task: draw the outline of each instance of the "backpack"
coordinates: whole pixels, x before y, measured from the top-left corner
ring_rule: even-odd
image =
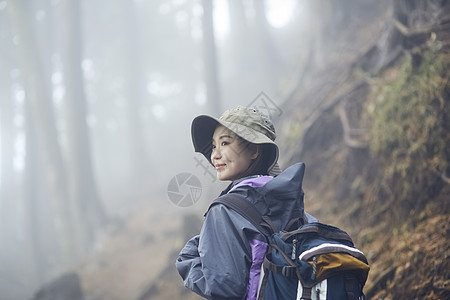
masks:
[[[354,247],[353,241],[345,231],[333,226],[317,222],[305,224],[306,216],[297,220],[291,220],[288,224],[286,229],[279,231],[275,230],[269,216],[263,216],[254,205],[242,195],[232,193],[223,195],[215,200],[210,207],[220,203],[236,211],[253,224],[267,239],[268,247],[262,267],[258,292],[258,299],[275,300],[284,299],[288,300],[297,299],[331,299],[335,300],[346,299],[365,299],[363,289],[370,268],[366,258],[362,252]]]

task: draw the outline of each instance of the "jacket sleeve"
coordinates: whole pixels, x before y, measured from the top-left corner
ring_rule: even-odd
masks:
[[[220,204],[212,207],[209,211],[204,222],[200,235],[191,239],[182,250],[176,263],[177,269],[184,281],[185,286],[201,296],[210,299],[243,299],[246,295],[249,278],[249,271],[252,260],[248,234],[253,234],[257,231],[250,223],[236,212]]]

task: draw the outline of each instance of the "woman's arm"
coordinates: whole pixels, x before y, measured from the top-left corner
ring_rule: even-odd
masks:
[[[252,262],[251,251],[249,243],[248,233],[256,231],[251,223],[234,211],[229,209],[222,205],[215,205],[209,210],[202,228],[200,235],[191,239],[182,250],[176,263],[177,268],[184,281],[185,286],[202,296],[209,299],[242,299],[245,297],[249,280],[249,269]]]

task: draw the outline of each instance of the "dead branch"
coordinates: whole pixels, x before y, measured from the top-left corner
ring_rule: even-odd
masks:
[[[423,34],[428,33],[430,32],[432,27],[430,26],[425,27],[418,29],[412,29],[406,26],[396,19],[395,20],[394,18],[393,23],[395,27],[402,35],[407,37],[415,35]]]
[[[345,108],[346,101],[342,101],[340,105],[338,107],[338,112],[340,120],[342,125],[343,131],[343,135],[344,141],[346,145],[352,148],[366,148],[368,145],[367,141],[362,141],[352,138],[352,135],[361,135],[365,133],[366,131],[365,129],[355,128],[351,128],[349,122]]]
[[[435,171],[433,171],[436,175],[442,179],[445,183],[450,184],[450,177],[447,176],[445,171],[441,172]]]

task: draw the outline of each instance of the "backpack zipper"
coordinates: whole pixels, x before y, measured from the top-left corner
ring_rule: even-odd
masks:
[[[297,239],[294,239],[293,241],[292,250],[291,259],[295,261],[296,259],[296,247]]]
[[[312,280],[315,280],[316,276],[317,262],[317,258],[315,255],[313,258],[313,271],[311,277]]]

